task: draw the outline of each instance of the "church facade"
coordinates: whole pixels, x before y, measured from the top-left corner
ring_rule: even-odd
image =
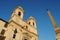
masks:
[[[16,7],[12,13],[12,15],[9,21],[10,22],[6,22],[5,20],[0,19],[0,40],[38,40],[38,36],[37,32],[36,21],[32,16],[29,17],[27,21],[24,21],[23,19],[24,11],[22,7],[18,6],[19,7]]]

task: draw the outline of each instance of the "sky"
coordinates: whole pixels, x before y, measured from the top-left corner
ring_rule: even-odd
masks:
[[[46,9],[49,9],[57,24],[60,29],[60,24],[59,26],[60,22],[60,0],[0,0],[0,18],[1,18],[8,22],[12,14],[12,10],[13,11],[15,7],[20,6],[24,9],[24,20],[26,20],[30,17],[28,16],[33,16],[36,20],[37,27],[38,35],[39,38],[37,39],[42,40],[56,40],[56,35],[54,30],[54,26],[52,24],[47,12]]]

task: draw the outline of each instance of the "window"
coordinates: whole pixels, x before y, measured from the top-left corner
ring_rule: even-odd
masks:
[[[30,25],[30,22],[29,23]]]
[[[23,39],[26,40],[28,39]]]
[[[0,40],[5,40],[6,37],[4,36],[0,36]]]
[[[21,12],[18,12],[18,16],[22,15],[21,14]]]
[[[23,27],[26,29],[28,29],[28,26]]]
[[[7,25],[7,22],[4,26],[6,29],[8,24]]]
[[[33,25],[34,27],[34,23],[33,21]]]
[[[57,40],[57,39],[56,38],[56,40]]]
[[[23,33],[23,40],[31,40],[31,37],[29,33]]]
[[[1,33],[3,36],[5,32],[4,28],[1,32]]]
[[[14,31],[15,35],[17,33],[17,29],[15,29]]]
[[[17,37],[15,36],[17,35],[13,34],[13,38]]]

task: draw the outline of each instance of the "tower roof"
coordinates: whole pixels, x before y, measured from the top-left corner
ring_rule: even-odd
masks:
[[[19,9],[24,12],[23,8],[21,6],[17,6],[14,10],[15,11],[17,9]]]
[[[35,17],[34,19],[31,15],[28,20],[34,20],[36,23]]]

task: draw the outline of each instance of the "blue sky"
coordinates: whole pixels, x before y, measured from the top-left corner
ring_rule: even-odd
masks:
[[[12,14],[12,12],[16,6],[22,6],[22,8],[23,8],[25,12],[24,13],[24,20],[26,20],[30,17],[28,16],[33,16],[36,20],[37,27],[39,38],[39,40],[56,40],[56,35],[54,29],[54,28],[47,13],[46,9],[48,9],[52,12],[51,13],[53,16],[59,28],[60,28],[60,24],[59,26],[60,20],[60,0],[0,0],[0,18],[5,19],[3,20],[9,21],[10,18]]]

